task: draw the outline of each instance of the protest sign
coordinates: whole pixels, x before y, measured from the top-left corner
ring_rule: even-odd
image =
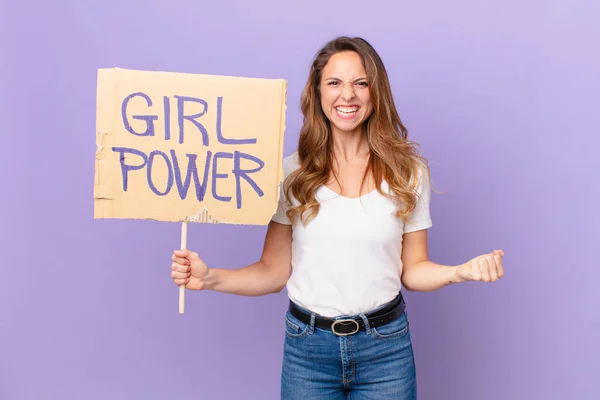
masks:
[[[94,185],[94,217],[98,219],[147,219],[182,223],[182,248],[185,248],[186,223],[191,222],[266,225],[276,211],[279,195],[279,185],[283,179],[282,158],[286,105],[285,101],[287,82],[282,79],[264,79],[110,68],[98,70],[97,93],[95,180]]]

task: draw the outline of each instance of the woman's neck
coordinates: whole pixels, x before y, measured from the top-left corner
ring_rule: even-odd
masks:
[[[354,162],[360,162],[369,155],[370,151],[364,128],[360,127],[353,131],[346,132],[335,129],[332,129],[332,151],[337,160],[346,162],[350,164]]]

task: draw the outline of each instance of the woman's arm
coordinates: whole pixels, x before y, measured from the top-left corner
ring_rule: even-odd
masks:
[[[284,288],[291,273],[291,253],[292,231],[291,225],[285,225],[270,221],[266,235],[261,259],[257,262],[248,266],[236,270],[216,269],[210,269],[207,278],[207,289],[222,292],[246,296],[257,296],[279,292]]]
[[[502,258],[504,254],[501,249],[493,252],[476,257],[463,264],[456,266],[440,265],[429,260],[428,249],[427,230],[420,230],[405,234],[403,239],[402,256],[403,267],[401,279],[404,287],[411,291],[431,291],[439,289],[453,283],[458,283],[466,281],[475,281],[494,282],[503,276]]]
[[[232,270],[215,268],[209,268],[197,253],[184,250],[174,252],[172,277],[177,285],[186,284],[186,288],[194,290],[210,290],[245,296],[259,296],[279,292],[284,288],[291,273],[291,255],[292,229],[291,225],[285,225],[270,221],[266,235],[261,259],[257,262],[241,268]]]

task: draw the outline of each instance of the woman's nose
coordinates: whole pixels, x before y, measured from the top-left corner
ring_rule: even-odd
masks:
[[[349,85],[344,85],[342,89],[342,93],[341,96],[344,100],[348,100],[353,98],[355,94],[354,91],[353,85],[351,84]]]

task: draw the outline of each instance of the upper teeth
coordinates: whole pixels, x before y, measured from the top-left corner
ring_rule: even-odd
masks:
[[[337,107],[336,109],[339,111],[347,113],[355,112],[359,109],[355,107]]]

